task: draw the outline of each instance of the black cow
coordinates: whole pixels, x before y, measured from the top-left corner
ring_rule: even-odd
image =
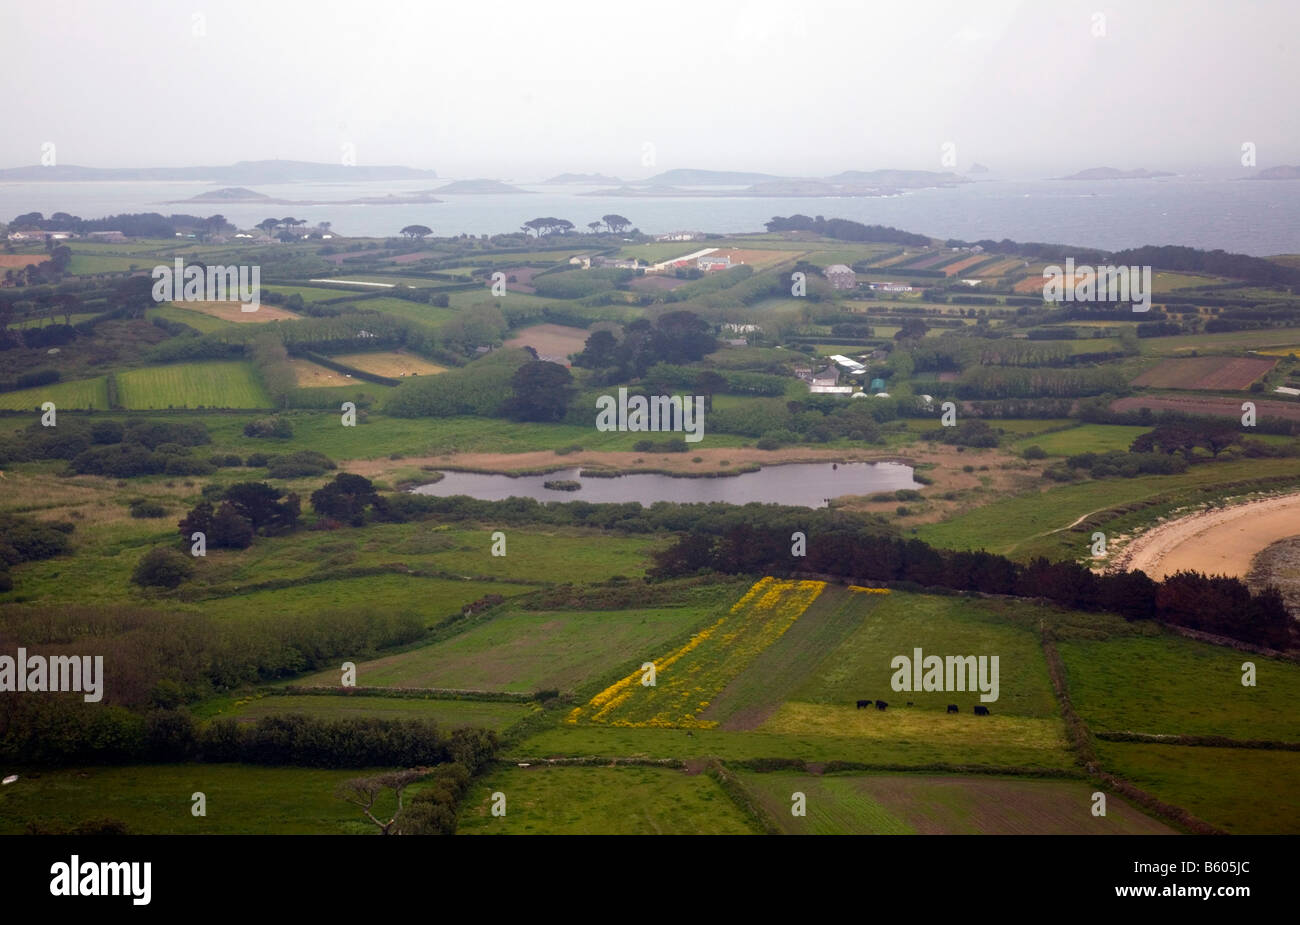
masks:
[[[872,705],[872,701],[868,699],[869,700],[858,700],[856,704],[858,710],[859,709],[868,708]]]
[[[887,708],[888,705],[887,702],[880,700],[876,700],[875,705],[878,710],[883,711]]]
[[[985,706],[978,705],[974,706],[974,715],[990,715],[990,710]]]
[[[959,708],[957,705],[949,704],[947,707],[947,713],[951,714],[959,712]]]
[[[910,702],[906,702],[906,706],[910,707],[914,705],[914,703],[909,701]]]

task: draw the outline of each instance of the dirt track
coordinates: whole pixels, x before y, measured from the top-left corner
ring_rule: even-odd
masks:
[[[1279,540],[1300,534],[1300,492],[1219,508],[1188,515],[1150,529],[1128,543],[1116,563],[1117,568],[1143,571],[1156,580],[1180,570],[1194,570],[1210,574],[1220,574],[1244,578],[1250,570],[1254,557],[1267,546]]]

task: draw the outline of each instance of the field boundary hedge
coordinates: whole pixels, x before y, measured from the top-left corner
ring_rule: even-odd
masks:
[[[706,767],[705,773],[718,784],[724,793],[748,821],[764,834],[773,835],[783,834],[776,821],[759,802],[755,800],[739,779],[733,774],[718,759],[711,759]]]
[[[1157,818],[1193,834],[1228,834],[1223,830],[1219,829],[1178,806],[1166,803],[1124,779],[1102,770],[1092,743],[1093,734],[1085,722],[1075,711],[1069,696],[1064,665],[1045,625],[1041,632],[1042,648],[1047,661],[1050,680],[1061,709],[1071,744],[1085,763],[1089,776],[1142,807]]]
[[[1239,740],[1221,736],[1156,734],[1123,731],[1119,732],[1098,732],[1093,734],[1097,739],[1120,742],[1208,747],[1295,751],[1300,751],[1300,742],[1291,742],[1272,740]]]
[[[520,692],[433,688],[353,687],[288,685],[267,690],[267,696],[331,696],[384,697],[396,699],[417,699],[528,703],[535,699],[534,694]]]

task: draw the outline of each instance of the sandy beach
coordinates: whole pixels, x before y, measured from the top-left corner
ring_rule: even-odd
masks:
[[[1182,570],[1194,570],[1209,574],[1245,577],[1256,554],[1275,541],[1300,534],[1300,492],[1190,514],[1148,530],[1127,543],[1115,564],[1115,569],[1142,570],[1155,580]]]

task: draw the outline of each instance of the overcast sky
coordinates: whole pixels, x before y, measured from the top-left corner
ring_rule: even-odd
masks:
[[[1143,0],[1103,4],[1065,0],[908,0],[902,3],[747,0],[737,3],[584,0],[447,2],[208,0],[7,3],[0,38],[5,81],[0,167],[39,163],[42,143],[54,141],[60,163],[93,166],[184,166],[269,158],[338,162],[349,143],[359,163],[433,167],[446,176],[527,179],[565,170],[600,171],[634,179],[677,166],[811,175],[883,167],[941,169],[945,142],[952,144],[959,172],[978,162],[1001,172],[1048,172],[1094,166],[1239,169],[1243,141],[1257,145],[1259,167],[1299,163],[1300,4],[1291,0]]]

